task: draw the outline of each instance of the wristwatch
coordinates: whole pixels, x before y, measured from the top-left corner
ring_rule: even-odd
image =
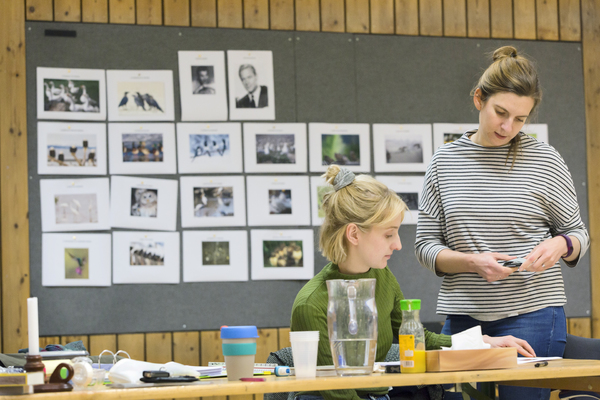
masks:
[[[567,258],[572,255],[573,251],[573,247],[571,239],[570,240],[569,236],[562,234],[561,234],[557,236],[559,236],[563,237],[566,240],[567,244],[568,250],[566,254],[561,256],[561,258]]]

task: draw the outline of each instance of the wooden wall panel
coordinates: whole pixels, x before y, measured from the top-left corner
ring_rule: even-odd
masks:
[[[136,3],[136,0],[109,0],[109,22],[117,24],[136,24],[136,11],[135,7]],[[144,0],[138,0],[140,3]]]
[[[54,0],[54,20],[61,22],[81,22],[81,4],[80,0]]]
[[[26,0],[26,20],[53,21],[53,0]]]
[[[586,112],[587,169],[588,183],[588,201],[589,223],[588,230],[591,239],[589,251],[591,268],[590,279],[592,283],[591,297],[592,317],[592,333],[594,338],[600,338],[600,291],[598,287],[600,280],[600,68],[600,28],[600,2],[596,0],[581,0],[582,18],[582,40],[584,89]]]
[[[485,38],[490,38],[490,7],[489,0],[467,0],[467,15],[468,37]]]
[[[217,7],[218,27],[229,28],[243,28],[243,20],[242,15],[243,11],[242,6],[242,0],[217,0]]]
[[[58,336],[47,336],[45,337],[40,337],[39,340],[39,347],[44,349],[47,345],[51,345],[60,344],[60,337]]]
[[[87,23],[108,23],[108,0],[81,0],[81,6],[82,22]]]
[[[222,354],[221,340],[220,337],[220,331],[202,331],[200,334],[200,345],[201,365],[208,365],[208,362],[214,361],[219,362],[223,362],[224,358]],[[215,396],[213,397],[203,397],[202,400],[227,400],[227,396]]]
[[[163,7],[162,0],[137,0],[136,7],[136,20],[137,24],[142,25],[163,25]]]
[[[559,28],[560,38],[561,41],[581,41],[581,17],[580,0],[559,0],[559,18],[560,24]]]
[[[186,365],[197,366],[201,365],[200,360],[200,334],[196,331],[191,331],[187,332],[173,332],[173,361]],[[196,400],[199,398],[186,398],[182,400]]]
[[[319,0],[296,0],[296,30],[301,31],[320,31],[320,4]]]
[[[535,0],[520,0],[513,2],[514,36],[515,39],[525,39],[534,40],[537,38],[536,17],[536,7]]]
[[[146,333],[146,361],[157,363],[166,363],[173,360],[173,354],[172,350],[173,336],[172,332],[162,332],[158,333]]]
[[[86,349],[89,349],[89,339],[87,335],[68,335],[66,336],[61,336],[60,340],[60,344],[62,345],[66,345],[80,340],[82,341],[83,345]]]
[[[138,334],[121,334],[117,335],[117,344],[118,350],[124,350],[129,354],[132,359],[143,361],[146,359],[145,354],[145,337],[143,333]]]
[[[321,30],[325,32],[345,32],[345,13],[344,0],[321,0]]]
[[[370,14],[371,18],[371,33],[380,34],[395,34],[394,7],[394,0],[371,0],[371,10]],[[368,16],[368,10],[364,14]]]
[[[270,8],[270,26],[272,30],[295,30],[294,5],[294,0],[270,0],[269,4]]]
[[[419,35],[419,5],[418,0],[395,0],[395,14],[396,26],[395,24],[396,34],[403,35],[412,35],[414,36]]]
[[[443,2],[444,36],[463,37],[467,37],[466,0],[444,0]]]
[[[443,32],[442,5],[442,0],[419,0],[419,15],[420,35],[427,36],[442,36]]]
[[[370,15],[369,6],[369,2],[364,0],[346,0],[346,32],[357,33],[369,33],[370,28],[369,13]],[[379,4],[385,2],[381,0],[371,0],[371,9],[375,12]],[[393,23],[392,25],[392,34],[393,32]],[[373,15],[371,15],[371,19],[373,19]],[[392,22],[393,20],[393,13],[392,15]]]
[[[491,38],[509,39],[513,38],[513,4],[512,0],[490,0],[491,30]]]
[[[190,26],[190,0],[163,0],[164,26]]]
[[[244,10],[243,9],[244,17],[244,28],[251,29],[269,29],[269,0],[244,0],[243,4]]]
[[[567,322],[568,322],[568,333],[572,335],[589,338],[591,338],[591,319],[587,317],[583,318],[569,318]]]
[[[107,350],[116,353],[118,349],[117,346],[117,336],[113,334],[107,335],[89,335],[89,346],[88,351],[91,355],[95,356],[99,356],[102,351]],[[104,355],[102,358],[104,359]]]
[[[536,0],[537,33],[538,40],[559,40],[558,11],[558,0]]]
[[[217,15],[216,0],[191,0],[191,26],[198,27],[217,27]]]
[[[281,349],[287,347],[291,347],[291,345],[289,337],[290,328],[279,328],[278,333],[278,348]]]
[[[258,332],[259,337],[257,340],[257,347],[256,362],[265,363],[270,353],[279,349],[278,338],[278,330],[275,328],[271,329],[259,329]]]

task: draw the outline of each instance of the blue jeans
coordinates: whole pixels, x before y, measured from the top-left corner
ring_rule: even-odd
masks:
[[[502,336],[510,335],[527,341],[532,347],[538,357],[563,356],[566,340],[566,320],[563,307],[548,307],[537,311],[490,322],[476,320],[468,316],[458,315],[448,315],[442,331],[443,334],[451,335],[465,330],[477,325],[481,325],[483,335]],[[530,388],[499,385],[499,392],[500,400],[524,399],[531,400],[549,399],[551,389]],[[444,399],[462,399],[462,395],[458,393],[447,393]]]

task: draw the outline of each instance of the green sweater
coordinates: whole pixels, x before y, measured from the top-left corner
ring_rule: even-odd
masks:
[[[326,280],[341,279],[351,280],[373,278],[377,279],[375,297],[378,314],[378,333],[376,357],[375,361],[380,362],[384,360],[391,346],[394,337],[398,335],[399,330],[402,320],[402,312],[400,308],[400,301],[404,298],[397,280],[388,268],[381,269],[371,269],[366,273],[355,275],[341,274],[337,265],[330,263],[304,286],[297,295],[292,309],[291,324],[291,331],[319,331],[320,335],[317,365],[333,365],[330,344],[328,335],[327,318],[328,294]],[[320,395],[327,400],[358,400],[368,394],[387,394],[388,387],[357,390],[347,390],[321,391]],[[451,346],[450,336],[436,334],[425,330],[426,349],[438,349],[442,346]]]

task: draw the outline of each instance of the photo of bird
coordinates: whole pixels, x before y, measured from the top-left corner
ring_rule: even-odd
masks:
[[[76,112],[99,113],[100,109],[99,98],[100,100],[100,81],[83,81],[55,79],[48,79],[44,78],[44,111]]]
[[[108,97],[110,103],[111,110],[116,108],[118,116],[127,117],[141,117],[142,121],[144,116],[152,116],[172,113],[172,102],[168,101],[167,90],[167,83],[160,81],[155,81],[151,78],[145,79],[131,79],[125,76],[122,80],[117,80],[116,85],[108,85],[116,88]]]
[[[65,279],[89,279],[89,248],[64,248],[65,256]]]
[[[264,240],[263,245],[264,267],[303,267],[303,250],[302,241],[268,241]]]

